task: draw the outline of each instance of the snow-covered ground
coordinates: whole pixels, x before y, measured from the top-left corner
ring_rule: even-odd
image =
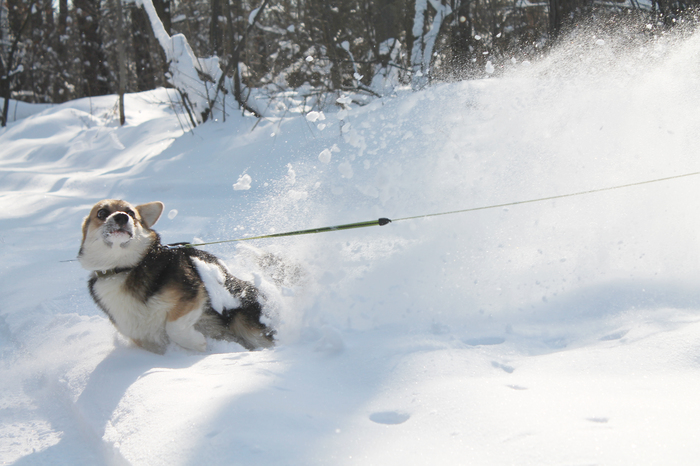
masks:
[[[578,45],[537,65],[516,64],[502,78],[442,85],[325,113],[260,121],[234,114],[186,132],[166,90],[127,95],[127,126],[117,127],[114,96],[86,99],[48,108],[10,124],[0,135],[0,463],[20,465],[387,465],[474,464],[479,465],[696,464],[700,453],[700,176],[505,208],[395,222],[387,226],[315,235],[208,246],[241,277],[260,282],[276,312],[279,342],[273,349],[249,353],[235,344],[211,342],[206,355],[171,347],[163,357],[138,349],[119,336],[87,295],[85,272],[74,259],[79,245],[81,220],[99,198],[122,198],[134,203],[162,200],[167,212],[156,226],[165,242],[225,239],[390,217],[399,218],[540,198],[700,171],[700,39],[694,36],[676,44],[652,44],[623,53],[596,37],[583,37]],[[277,287],[257,266],[256,256],[271,252],[302,273],[296,281]]]

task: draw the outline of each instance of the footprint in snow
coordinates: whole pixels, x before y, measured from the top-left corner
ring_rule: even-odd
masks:
[[[374,422],[380,424],[390,425],[394,425],[401,424],[407,421],[410,417],[410,415],[406,413],[395,411],[386,411],[382,412],[377,412],[370,414],[369,419]]]
[[[608,341],[619,340],[623,338],[629,331],[630,330],[620,330],[620,331],[609,334],[604,336],[600,338],[600,341]]]
[[[514,390],[521,391],[526,390],[529,388],[517,385],[507,385],[507,387],[512,389]]]
[[[466,344],[470,346],[493,345],[497,345],[501,344],[505,342],[505,338],[499,337],[482,337],[480,338],[463,339],[462,341]]]
[[[603,424],[608,423],[609,419],[610,418],[602,417],[595,417],[591,418],[587,418],[587,421],[595,423],[599,423]]]
[[[492,361],[492,366],[496,368],[502,369],[504,371],[508,373],[513,373],[515,369],[511,366],[500,363],[496,361]]]

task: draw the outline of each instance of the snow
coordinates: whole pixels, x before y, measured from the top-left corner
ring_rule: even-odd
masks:
[[[225,286],[224,266],[204,261],[193,256],[192,261],[196,267],[203,281],[209,295],[211,305],[214,310],[221,314],[227,309],[234,309],[240,306],[240,300],[229,293]]]
[[[326,148],[321,151],[321,152],[318,157],[319,161],[320,161],[325,164],[326,164],[330,163],[332,155],[331,150],[327,148]]]
[[[260,10],[260,8],[256,8],[251,11],[249,15],[248,20],[249,25],[253,25],[255,22],[257,17]]]
[[[700,270],[698,177],[690,177],[580,196],[453,215],[400,220],[407,217],[520,201],[614,186],[698,171],[700,43],[691,35],[659,55],[656,46],[616,56],[610,41],[555,52],[544,63],[518,64],[498,78],[439,85],[349,108],[323,132],[302,115],[257,120],[231,112],[225,122],[213,120],[190,131],[172,104],[178,95],[164,89],[126,96],[127,125],[119,128],[114,95],[28,110],[0,133],[0,461],[6,464],[256,465],[589,464],[695,464],[700,451],[696,420],[700,415]],[[230,239],[390,217],[395,221],[386,226],[208,246],[235,275],[260,286],[275,316],[278,344],[270,350],[249,352],[234,343],[209,341],[205,354],[171,346],[163,357],[139,349],[120,336],[87,295],[86,273],[74,259],[81,239],[80,223],[96,200],[120,197],[136,204],[160,199],[171,213],[155,225],[165,243]],[[230,187],[243,173],[256,181],[241,191]],[[282,259],[276,268],[262,268],[260,259],[270,254]]]
[[[24,102],[13,100],[11,100],[9,105],[8,114],[8,122],[15,122],[39,111],[39,109],[43,109],[51,107],[51,104],[28,104]],[[0,97],[0,108],[4,107],[4,99]]]
[[[348,108],[352,102],[352,97],[347,95],[344,95],[335,100],[337,103],[342,104],[344,108]]]
[[[348,160],[341,162],[338,166],[338,170],[343,177],[348,179],[353,177],[354,174],[352,166]]]
[[[233,188],[235,190],[249,190],[251,187],[252,180],[251,176],[247,174],[242,174],[244,175],[241,175],[236,183],[234,183]]]
[[[176,34],[171,37],[159,17],[153,4],[152,0],[135,0],[136,6],[142,7],[148,16],[154,35],[165,55],[169,68],[167,75],[168,81],[188,99],[187,107],[191,109],[190,116],[198,122],[202,122],[206,120],[205,114],[213,110],[210,106],[212,101],[216,100],[217,91],[211,83],[219,83],[223,73],[220,68],[218,56],[206,58],[196,57],[184,34]],[[203,80],[200,74],[207,76],[208,80]]]
[[[312,111],[308,113],[307,112],[306,118],[309,122],[313,122],[325,120],[325,116],[323,112],[316,111]]]

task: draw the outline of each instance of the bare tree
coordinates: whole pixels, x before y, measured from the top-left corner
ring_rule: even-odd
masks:
[[[415,14],[413,26],[413,45],[411,55],[411,62],[413,70],[413,76],[412,83],[414,88],[422,88],[428,83],[430,71],[430,65],[432,60],[434,47],[443,22],[452,12],[452,8],[448,5],[443,3],[439,0],[415,0]],[[430,15],[429,6],[434,10],[434,14]]]
[[[24,69],[20,52],[23,36],[27,33],[32,13],[37,3],[33,0],[27,4],[23,4],[20,2],[8,2],[9,7],[8,23],[11,39],[7,50],[3,49],[0,55],[0,96],[4,99],[2,115],[0,122],[0,126],[4,127],[7,125],[9,109],[9,103],[12,95],[13,83],[18,74],[22,73]]]
[[[122,5],[121,0],[112,0],[113,5],[116,16],[116,37],[118,56],[118,87],[119,115],[120,125],[125,125],[125,117],[124,96],[126,89],[127,74],[126,70],[127,68],[125,46]]]
[[[101,32],[102,11],[99,0],[73,0],[77,25],[77,31],[79,38],[79,56],[82,67],[81,79],[82,95],[87,96],[105,95],[110,93],[110,76],[108,70],[103,38]]]

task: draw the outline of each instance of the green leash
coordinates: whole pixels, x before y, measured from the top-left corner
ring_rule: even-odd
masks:
[[[502,208],[530,203],[540,202],[584,195],[620,189],[699,175],[700,172],[693,172],[684,174],[633,183],[566,194],[494,205],[484,206],[452,211],[407,217],[400,218],[396,219],[380,218],[376,220],[319,228],[241,238],[236,239],[201,243],[175,243],[169,244],[165,247],[172,248],[190,248],[208,245],[235,242],[247,241],[261,239],[285,237],[345,230],[376,226],[383,226],[393,222],[448,215],[498,208]]]
[[[260,239],[302,235],[345,230],[375,226],[383,226],[393,221],[385,217],[377,220],[369,221],[326,227],[303,230],[272,234],[219,241],[200,243],[175,243],[169,244],[165,247],[172,248],[189,248],[222,243],[246,241]]]

